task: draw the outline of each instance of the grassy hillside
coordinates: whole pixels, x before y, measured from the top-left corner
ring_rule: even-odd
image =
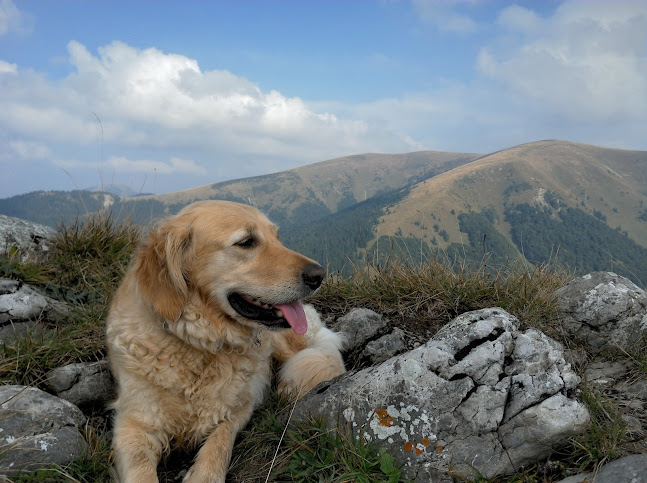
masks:
[[[533,262],[545,262],[553,258],[580,270],[604,269],[615,270],[643,284],[647,284],[647,152],[603,148],[564,141],[542,141],[510,148],[481,158],[418,184],[394,207],[385,209],[376,230],[382,236],[401,236],[418,238],[441,250],[462,251],[480,258],[484,250],[495,250],[503,257],[523,254]],[[525,216],[516,216],[520,210]]]
[[[485,255],[492,266],[523,258],[532,264],[551,262],[581,272],[609,269],[647,286],[647,152],[619,150],[555,140],[524,144],[484,156],[459,153],[425,152],[402,154],[366,154],[334,159],[274,174],[207,185],[190,190],[163,195],[122,198],[113,195],[82,192],[40,192],[0,201],[0,212],[57,226],[63,216],[66,220],[95,211],[111,212],[116,219],[129,218],[138,224],[148,224],[154,219],[173,214],[192,201],[203,199],[224,199],[251,204],[262,210],[280,226],[285,244],[324,263],[330,270],[348,274],[358,266],[396,258],[417,262],[440,258],[460,258],[479,265]]]
[[[314,221],[382,193],[401,188],[436,175],[466,163],[478,157],[474,154],[434,152],[427,151],[403,154],[366,154],[343,157],[273,174],[207,185],[184,191],[155,196],[146,196],[122,200],[124,212],[134,213],[134,218],[138,220],[177,212],[183,206],[194,201],[206,199],[225,199],[254,205],[263,211],[283,229],[290,229]]]
[[[69,191],[40,191],[19,195],[4,199],[0,199],[0,213],[13,217],[25,219],[55,228],[62,223],[74,221],[77,217],[81,217],[91,213],[109,211],[114,208],[115,203],[119,203],[119,197],[106,193],[99,193],[81,190]]]
[[[405,187],[476,159],[476,154],[450,153],[426,151],[402,154],[366,154],[343,157],[272,174],[211,184],[184,191],[152,196],[120,197],[116,195],[79,190],[71,192],[51,191],[39,191],[0,200],[0,213],[30,220],[54,227],[61,223],[96,212],[109,210],[119,219],[129,218],[138,224],[145,225],[158,218],[174,214],[191,202],[207,199],[222,199],[251,204],[262,210],[285,230],[315,221],[380,194]]]

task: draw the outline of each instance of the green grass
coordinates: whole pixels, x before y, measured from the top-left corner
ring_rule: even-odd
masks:
[[[0,257],[0,277],[17,279],[35,286],[54,298],[68,303],[72,311],[71,318],[57,323],[49,323],[45,331],[9,342],[0,347],[0,380],[10,383],[40,386],[49,370],[68,363],[101,359],[105,355],[104,322],[112,294],[116,289],[138,240],[139,230],[130,223],[117,224],[111,216],[90,218],[60,227],[53,242],[51,251],[39,258],[22,260],[22,256],[14,250],[7,256]]]
[[[404,482],[391,456],[360,440],[356,440],[349,435],[328,427],[320,420],[312,420],[293,425],[289,418],[291,402],[272,393],[264,405],[257,410],[249,425],[241,433],[236,444],[229,475],[233,482],[252,483],[270,481],[293,482],[325,482],[329,483],[354,482],[376,482],[393,483]]]
[[[530,267],[525,263],[519,262],[500,268],[490,267],[485,262],[475,268],[445,260],[430,260],[424,266],[417,266],[399,262],[390,263],[383,267],[370,267],[364,270],[357,270],[351,278],[333,277],[327,279],[322,288],[311,301],[324,313],[338,316],[357,306],[369,308],[387,317],[411,335],[423,337],[425,341],[441,327],[457,316],[468,311],[497,306],[502,308],[519,318],[524,327],[535,327],[545,331],[549,335],[563,339],[556,322],[557,302],[553,292],[572,278],[571,273],[561,270],[555,271],[546,266]]]
[[[572,274],[546,266],[530,267],[521,263],[495,269],[484,262],[477,268],[441,260],[431,260],[422,267],[395,261],[381,267],[363,267],[347,278],[330,276],[312,301],[325,315],[338,316],[355,307],[370,308],[383,315],[413,338],[424,342],[455,316],[470,310],[498,306],[517,316],[525,327],[537,327],[568,346],[572,343],[562,334],[556,321],[557,307],[553,292],[571,278]],[[15,250],[0,258],[0,277],[14,278],[34,285],[53,297],[68,303],[72,310],[70,318],[49,324],[47,330],[0,346],[0,379],[4,383],[43,386],[45,374],[51,369],[72,362],[98,360],[105,356],[104,322],[112,295],[125,271],[140,235],[139,229],[129,223],[116,223],[112,217],[94,217],[60,227],[50,252],[39,259],[25,259]],[[326,427],[320,420],[297,424],[289,422],[290,403],[273,393],[241,433],[236,444],[229,477],[232,482],[297,481],[345,482],[403,482],[391,456],[377,448]],[[635,441],[628,436],[622,408],[593,389],[585,387],[580,396],[592,414],[590,429],[581,437],[574,439],[548,462],[531,468],[520,469],[516,475],[486,479],[473,475],[453,475],[458,479],[498,483],[535,483],[551,481],[580,470],[593,470],[600,464],[624,454]],[[102,418],[91,418],[85,432],[90,448],[86,459],[65,467],[56,467],[16,479],[21,482],[66,481],[108,482],[110,454],[108,430]],[[647,370],[646,342],[622,357],[642,377]]]
[[[625,455],[645,452],[645,435],[634,435],[628,423],[623,417],[630,412],[623,402],[605,393],[598,388],[591,387],[587,384],[582,384],[581,400],[586,406],[592,419],[587,432],[572,440],[565,459],[571,466],[576,467],[582,471],[596,469],[612,460]]]

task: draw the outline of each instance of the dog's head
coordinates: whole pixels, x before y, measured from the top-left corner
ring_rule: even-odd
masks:
[[[211,307],[243,325],[254,327],[263,326],[271,329],[292,328],[298,335],[306,332],[307,322],[299,300],[312,294],[318,289],[325,275],[325,270],[314,261],[283,246],[278,237],[278,229],[263,214],[251,206],[225,201],[204,201],[195,203],[185,208],[178,214],[165,220],[152,231],[141,245],[134,267],[140,288],[149,299],[155,311],[168,321],[175,321],[180,317],[187,302],[193,294],[199,294]]]

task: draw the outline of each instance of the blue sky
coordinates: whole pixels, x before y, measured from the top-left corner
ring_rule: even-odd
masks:
[[[405,152],[423,150],[486,153],[533,140],[555,138],[628,149],[647,150],[647,1],[592,1],[283,1],[28,1],[0,0],[0,187],[0,198],[34,190],[87,188],[101,183],[126,185],[135,191],[162,193],[214,182],[274,172],[339,156],[367,152]]]

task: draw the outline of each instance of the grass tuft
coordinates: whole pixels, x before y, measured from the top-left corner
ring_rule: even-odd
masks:
[[[557,303],[554,292],[573,277],[566,271],[554,271],[545,265],[529,269],[527,264],[519,262],[503,268],[493,268],[484,263],[477,267],[471,268],[465,264],[431,260],[422,267],[396,261],[381,267],[372,265],[366,270],[358,270],[351,278],[330,277],[311,301],[325,314],[339,316],[354,307],[365,307],[384,315],[410,335],[426,341],[439,329],[458,315],[473,310],[498,306],[516,316],[526,327],[535,327],[545,331],[552,336],[558,335],[559,331],[556,323]]]
[[[42,386],[46,373],[52,369],[73,362],[97,360],[103,357],[105,352],[104,323],[110,300],[123,275],[139,239],[139,229],[129,222],[117,223],[111,215],[104,215],[76,221],[69,225],[61,225],[54,239],[51,250],[35,260],[14,251],[0,257],[0,276],[16,279],[33,285],[55,299],[66,302],[71,308],[71,317],[57,322],[49,322],[44,329],[4,343],[0,347],[0,379],[6,383]]]
[[[139,239],[140,229],[128,221],[119,223],[110,214],[90,217],[84,220],[78,220],[68,225],[61,225],[53,242],[53,249],[45,268],[46,273],[50,275],[51,286],[63,299],[76,305],[86,303],[107,305],[112,294],[120,282]]]
[[[627,432],[627,424],[622,417],[623,413],[618,402],[607,396],[598,389],[584,385],[581,395],[581,399],[589,411],[591,421],[588,430],[580,436],[572,440],[569,449],[567,460],[571,465],[576,467],[581,471],[597,470],[600,466],[607,462],[630,453],[630,444],[634,442]]]

